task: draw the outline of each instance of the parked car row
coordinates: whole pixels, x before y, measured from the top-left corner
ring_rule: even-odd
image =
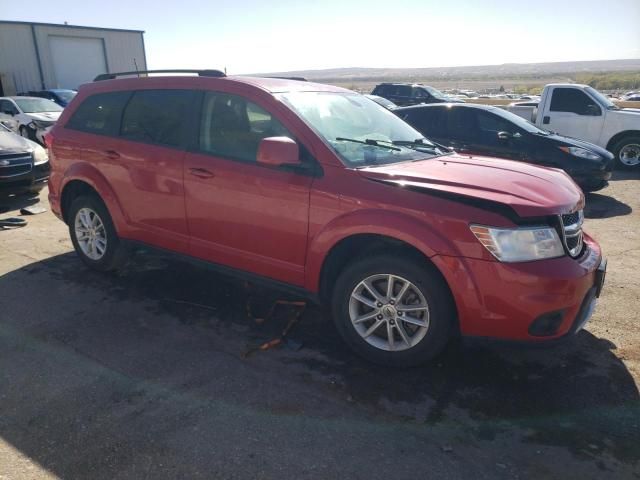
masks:
[[[565,172],[522,162],[457,153],[433,142],[394,113],[362,95],[336,87],[293,80],[227,76],[220,71],[195,71],[199,78],[179,76],[120,78],[115,74],[82,87],[47,137],[52,169],[49,196],[52,211],[67,224],[77,255],[90,268],[105,271],[121,267],[131,246],[144,243],[218,268],[293,291],[330,306],[337,331],[352,349],[369,360],[388,365],[415,365],[435,357],[453,336],[489,337],[538,343],[572,336],[587,323],[603,285],[607,264],[596,241],[582,231],[584,194]],[[563,139],[553,139],[548,148],[557,150]],[[537,141],[548,136],[526,131]],[[454,113],[470,111],[446,104]]]
[[[464,154],[504,158],[557,168],[565,170],[583,190],[588,192],[599,190],[606,186],[612,174],[613,155],[605,149],[583,141],[555,134],[540,128],[514,114],[497,107],[467,103],[463,104],[444,104],[403,107],[393,111],[415,128],[424,136]]]
[[[470,107],[466,109],[453,109],[449,115],[444,109],[422,113],[393,110],[415,126],[419,116],[439,116],[437,120],[424,124],[419,129],[425,137],[437,139],[444,144],[470,152],[482,152],[494,156],[519,159],[550,166],[565,165],[572,176],[587,190],[594,191],[605,185],[611,170],[605,149],[612,153],[619,168],[640,168],[640,109],[620,108],[607,97],[588,85],[570,84],[550,84],[545,87],[539,100],[511,103],[506,110],[527,120],[529,124],[520,122],[512,116],[504,116],[496,109]],[[527,139],[547,136],[545,145],[550,145],[550,141],[560,142],[558,151],[543,150],[536,152],[532,150],[542,146],[541,141],[532,143]],[[373,93],[393,101],[393,97],[387,96],[386,83],[374,88]],[[448,102],[405,100],[398,105],[440,103]],[[505,128],[488,137],[486,133],[500,127]],[[583,165],[576,164],[575,157],[583,160]],[[538,135],[532,138],[527,132]],[[415,88],[407,83],[406,88]],[[593,171],[597,167],[603,171]],[[453,123],[443,124],[445,120]]]

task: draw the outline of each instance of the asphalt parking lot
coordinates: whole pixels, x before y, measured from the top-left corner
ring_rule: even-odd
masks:
[[[609,260],[607,282],[597,310],[589,325],[570,343],[551,348],[524,349],[516,346],[453,343],[434,363],[417,369],[384,369],[360,360],[343,347],[323,310],[308,306],[283,347],[250,353],[255,347],[276,337],[294,313],[295,306],[283,306],[267,321],[259,321],[281,295],[174,259],[143,251],[119,274],[103,275],[87,270],[74,255],[65,226],[49,212],[30,217],[28,227],[0,232],[0,479],[81,478],[101,479],[148,478],[344,478],[355,479],[454,478],[640,478],[640,207],[640,173],[616,173],[610,187],[587,198],[586,229],[600,241]],[[1,207],[2,217],[12,215],[29,201],[15,198]],[[48,208],[44,191],[40,202]]]

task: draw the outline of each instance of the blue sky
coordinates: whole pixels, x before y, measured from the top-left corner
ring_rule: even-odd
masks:
[[[229,74],[343,67],[428,67],[627,58],[640,58],[640,0],[489,0],[441,1],[419,0],[354,1],[342,0],[303,1],[135,0],[29,0],[27,9],[24,2],[1,0],[0,19],[63,23],[144,30],[149,68],[228,68]]]

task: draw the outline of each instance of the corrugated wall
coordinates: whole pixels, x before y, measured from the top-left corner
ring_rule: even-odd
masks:
[[[109,72],[135,70],[134,58],[139,70],[146,70],[143,36],[141,32],[124,31],[34,24],[34,31],[40,56],[44,88],[54,88],[58,86],[49,46],[49,36],[58,36],[100,38],[104,41],[107,65]],[[38,90],[42,88],[31,24],[25,24],[0,22],[0,72],[3,76],[3,86],[7,95],[30,90]],[[11,91],[13,86],[4,84],[14,83],[16,92]]]
[[[34,45],[31,26],[26,24],[10,24],[0,23],[0,72],[6,96],[18,92],[36,89],[40,89],[40,77]]]

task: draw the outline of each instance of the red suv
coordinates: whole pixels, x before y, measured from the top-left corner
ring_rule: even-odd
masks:
[[[49,197],[53,211],[68,225],[75,249],[84,263],[98,270],[111,270],[123,264],[130,245],[145,244],[204,261],[226,270],[272,281],[330,306],[339,333],[354,350],[370,360],[389,365],[412,365],[431,359],[455,334],[534,342],[557,339],[578,331],[589,318],[601,289],[606,265],[597,242],[582,232],[584,196],[575,184],[563,171],[485,157],[462,156],[433,144],[397,116],[365,97],[348,90],[301,81],[268,78],[228,77],[218,71],[201,71],[198,76],[159,76],[115,79],[113,74],[82,87],[47,138],[52,168]]]

